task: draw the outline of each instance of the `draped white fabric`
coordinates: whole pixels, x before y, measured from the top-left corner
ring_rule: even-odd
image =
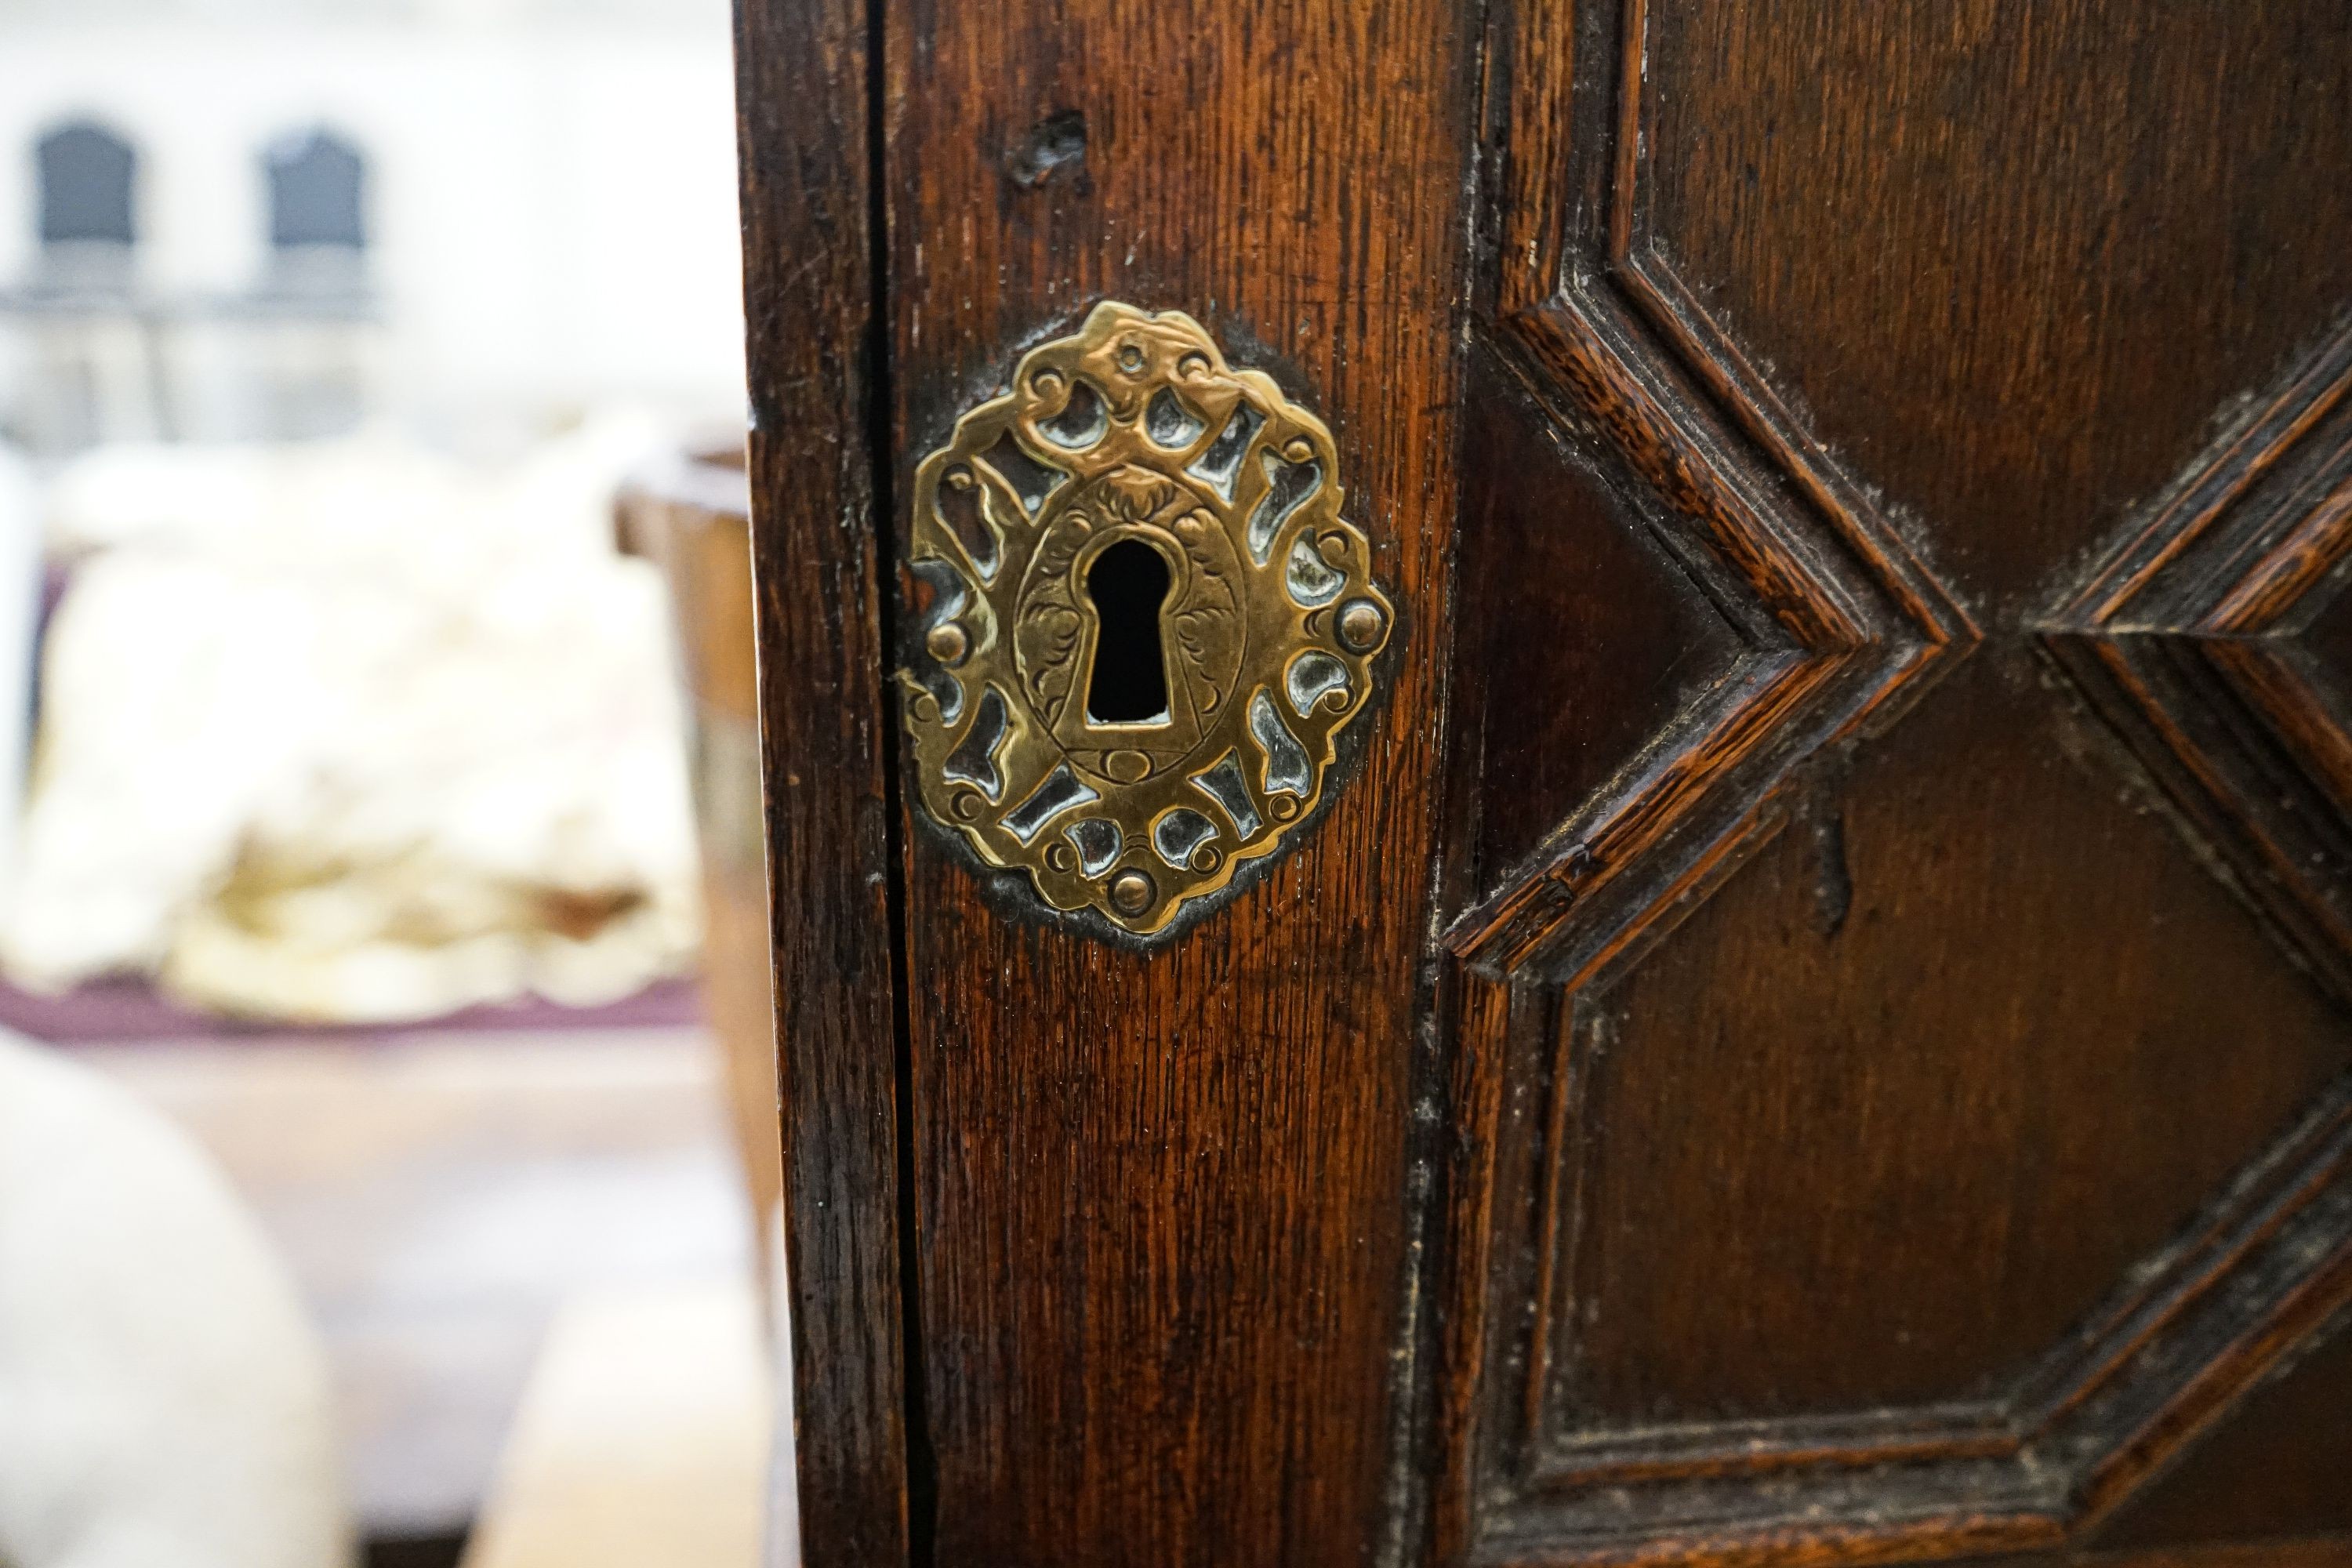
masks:
[[[53,988],[113,971],[150,972],[181,996],[244,1014],[341,1022],[413,1018],[530,992],[581,1005],[625,994],[691,959],[698,918],[680,707],[662,584],[650,566],[614,552],[610,501],[618,477],[653,446],[649,423],[618,416],[587,425],[493,472],[378,437],[291,447],[116,447],[79,459],[52,487],[48,536],[52,552],[77,563],[47,640],[32,793],[23,827],[21,871],[0,928],[0,961],[19,983]]]

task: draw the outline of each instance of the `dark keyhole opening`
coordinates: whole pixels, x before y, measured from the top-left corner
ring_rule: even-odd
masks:
[[[1113,543],[1097,556],[1087,572],[1087,590],[1095,605],[1099,626],[1087,699],[1087,718],[1095,723],[1148,723],[1164,721],[1170,711],[1159,614],[1171,582],[1169,567],[1158,550],[1132,538]]]

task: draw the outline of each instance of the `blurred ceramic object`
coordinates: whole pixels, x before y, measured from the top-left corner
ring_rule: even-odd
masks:
[[[16,1568],[339,1568],[350,1560],[323,1352],[284,1268],[215,1167],[183,1132],[87,1069],[13,1036],[0,1035],[0,1560]]]

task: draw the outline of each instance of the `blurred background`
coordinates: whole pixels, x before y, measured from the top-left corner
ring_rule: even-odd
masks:
[[[727,0],[0,0],[0,1565],[750,1564],[769,1447],[766,1283],[775,1181],[741,429],[741,330]]]

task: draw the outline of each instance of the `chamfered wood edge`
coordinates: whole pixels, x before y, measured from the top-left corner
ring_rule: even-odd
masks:
[[[1507,969],[1539,951],[1602,944],[1644,900],[1638,884],[1667,879],[1821,750],[1861,730],[1887,728],[1982,637],[1972,618],[1773,396],[1654,254],[1646,217],[1641,129],[1646,108],[1641,44],[1646,4],[1543,7],[1498,2],[1489,16],[1481,172],[1496,204],[1483,233],[1480,302],[1497,353],[1554,419],[1613,446],[1713,553],[1788,658],[1778,671],[1748,660],[1757,690],[1725,711],[1693,715],[1606,806],[1563,826],[1532,860],[1453,922],[1446,943],[1456,955]]]
[[[877,559],[877,456],[869,434],[878,386],[871,165],[871,22],[863,0],[736,0],[739,151],[751,430],[749,451],[781,1122],[799,1532],[807,1561],[833,1565],[901,1564],[909,1561],[908,1427],[901,1294],[898,984],[894,953],[898,877]]]
[[[2159,1550],[2048,1552],[2049,1543],[2039,1531],[1989,1519],[1952,1535],[1943,1546],[1903,1555],[1879,1555],[1878,1562],[1917,1561],[1931,1556],[1959,1568],[2352,1568],[2352,1538],[2331,1536],[2196,1544]],[[1765,1563],[1794,1563],[1801,1568],[1825,1568],[1843,1560],[1832,1552],[1809,1552],[1800,1555],[1780,1554],[1708,1560],[1759,1568]],[[1512,1568],[1580,1568],[1595,1559],[1536,1555],[1493,1559]],[[1612,1560],[1629,1564],[1686,1563],[1695,1558],[1664,1554]]]
[[[2053,1560],[2042,1557],[2032,1562],[2046,1568],[2345,1568],[2352,1563],[2352,1537],[2332,1535],[2243,1542],[2212,1542],[2155,1550],[2100,1550],[2071,1552]],[[2023,1559],[1969,1559],[1964,1568],[2022,1568]]]
[[[1544,8],[1496,0],[1486,47],[1480,299],[1496,350],[1558,423],[1580,416],[1698,526],[1790,635],[1796,670],[1811,666],[1822,695],[1748,730],[1696,709],[1643,762],[1649,775],[1616,782],[1447,931],[1457,1129],[1436,1298],[1447,1326],[1436,1417],[1438,1560],[1517,1563],[1887,1561],[2043,1547],[2077,1538],[2254,1381],[2346,1293],[2342,1141],[2327,1135],[2340,1094],[2252,1161],[2200,1227],[2182,1237],[2160,1301],[2112,1301],[2069,1357],[1999,1411],[1966,1410],[1870,1444],[1833,1431],[1786,1456],[1797,1464],[1862,1462],[1894,1489],[1814,1488],[1797,1518],[1706,1490],[1706,1471],[1748,1433],[1696,1434],[1681,1457],[1615,1443],[1558,1468],[1570,1504],[1512,1516],[1517,1489],[1488,1463],[1534,1427],[1541,1358],[1504,1346],[1514,1297],[1488,1271],[1524,1268],[1528,1236],[1555,1224],[1559,1200],[1525,1193],[1543,1101],[1561,1079],[1529,1012],[1574,1013],[1577,987],[1631,961],[1712,884],[1707,865],[1769,837],[1790,768],[1868,720],[1884,728],[1981,633],[1683,284],[1650,232],[1643,189],[1646,1]],[[2326,784],[2340,784],[2352,743],[2281,651],[2253,641],[2345,552],[2346,491],[2340,487],[2212,608],[2199,647],[2146,650],[2199,669],[2197,709],[2216,742],[2201,748],[2118,721],[2119,705],[2164,723],[2191,705],[2156,681],[2117,609],[2189,539],[2177,503],[2085,586],[2072,625],[2043,628],[2043,645],[2085,688],[2084,666],[2112,666],[2126,701],[2094,701],[2169,787],[2218,752],[2249,779],[2199,778],[2205,815],[2268,853],[2256,789],[2282,775],[2250,733],[2266,721]],[[2279,447],[2305,434],[2335,395],[2340,339],[2273,403]],[[1654,1481],[1684,1489],[1693,1507],[1612,1521],[1575,1501],[1576,1490]],[[2348,950],[2335,923],[2305,908],[2300,929],[2270,900],[2267,924],[2323,973]],[[2279,454],[2240,440],[2213,461],[2224,479],[2258,477]],[[2249,1310],[2218,1307],[2267,1250],[2275,1273]],[[2135,1376],[2132,1369],[2194,1348],[2206,1358],[2187,1383]],[[2307,1178],[2276,1205],[2248,1194],[2264,1171],[2293,1166]],[[1725,442],[1711,403],[1778,474],[1777,486]],[[2048,1461],[2056,1427],[2064,1478],[2021,1475],[2016,1457]],[[1945,1485],[1990,1462],[1989,1490]],[[2312,817],[2344,823],[2342,788]],[[1951,1459],[1940,1482],[1915,1461]],[[1796,573],[1760,570],[1777,552]]]
[[[2352,870],[2352,736],[2310,679],[2298,641],[2302,620],[2340,587],[2337,568],[2352,543],[2352,321],[2344,322],[2216,439],[2040,629],[2045,648],[2163,789],[2182,830],[2285,948],[2339,999],[2352,997],[2352,914],[2342,891]]]

